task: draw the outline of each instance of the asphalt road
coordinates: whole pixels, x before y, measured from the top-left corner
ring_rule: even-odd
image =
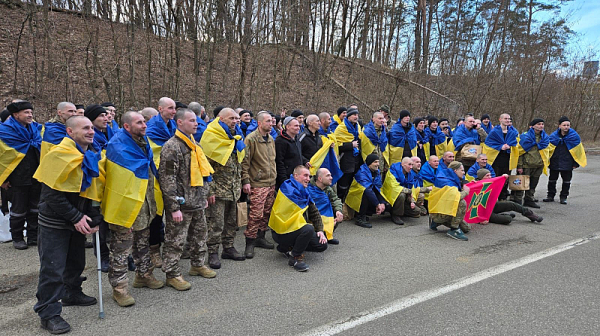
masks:
[[[62,315],[72,326],[74,335],[144,335],[294,335],[326,330],[331,331],[330,327],[345,322],[355,323],[339,334],[348,335],[597,335],[599,330],[600,288],[598,284],[600,239],[592,239],[568,249],[429,298],[423,295],[457,282],[574,240],[600,232],[596,203],[600,198],[600,156],[588,156],[588,167],[575,171],[568,205],[540,203],[543,222],[535,225],[521,215],[510,225],[475,225],[465,243],[428,230],[426,218],[407,220],[405,226],[396,226],[387,218],[375,219],[373,229],[365,229],[348,222],[343,222],[335,233],[341,244],[321,253],[307,253],[308,273],[298,273],[288,266],[285,258],[273,251],[258,249],[254,259],[241,262],[226,260],[214,280],[186,276],[193,288],[185,293],[170,288],[155,290],[130,288],[137,304],[129,308],[118,307],[111,297],[111,289],[104,274],[103,286],[106,316],[102,321],[98,317],[98,305],[89,307],[65,307]],[[39,263],[36,250],[15,251],[10,244],[0,244],[0,335],[27,335],[46,334],[39,327],[39,320],[33,311]],[[83,274],[89,278],[84,284],[84,292],[97,297],[97,275],[92,251],[87,249],[88,265]],[[388,313],[380,309],[402,299],[422,298],[420,302]],[[547,178],[543,177],[536,196],[541,200],[545,195]],[[236,248],[244,250],[243,235],[240,230],[236,239]],[[376,312],[380,317],[361,323],[360,317]],[[164,280],[164,273],[155,269],[155,276]],[[185,272],[190,268],[186,259],[182,262]]]

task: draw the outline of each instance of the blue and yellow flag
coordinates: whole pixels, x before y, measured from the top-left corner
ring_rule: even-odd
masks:
[[[511,147],[507,151],[510,155],[509,169],[511,170],[516,168],[518,163],[519,151],[517,147],[518,143],[518,133],[514,127],[508,125],[506,135],[503,135],[502,126],[498,125],[489,133],[482,147],[482,153],[487,155],[488,161],[492,166],[498,154],[502,151],[502,145],[507,144]]]
[[[468,130],[464,125],[460,125],[454,130],[451,141],[448,145],[448,151],[454,151],[467,143],[471,143],[476,145],[480,145],[481,143],[479,135],[475,129]]]
[[[201,118],[198,115],[196,118],[198,124],[196,133],[193,136],[197,143],[199,144],[202,136],[207,127],[207,123]]]
[[[335,220],[332,206],[328,195],[322,190],[318,187],[314,185],[310,184],[307,188],[310,195],[313,201],[317,207],[321,216],[322,222],[323,220],[324,231],[328,240],[333,239],[333,232],[335,225]]]
[[[334,114],[332,118],[332,120],[330,124],[329,128],[331,132],[335,132],[336,128],[343,123],[342,122],[342,121],[337,114]]]
[[[186,144],[191,151],[190,160],[190,182],[192,187],[200,186],[204,186],[204,179],[209,180],[211,175],[214,171],[212,167],[208,161],[201,147],[196,143],[194,138],[189,138],[177,128],[175,135],[177,137],[186,143]]]
[[[72,193],[80,193],[81,196],[99,202],[102,200],[105,178],[104,171],[99,163],[101,159],[101,154],[88,150],[85,151],[69,137],[67,136],[57,145],[53,146],[51,150],[41,159],[40,164],[33,177],[42,183],[55,190]]]
[[[232,135],[228,126],[217,117],[213,121],[208,124],[200,143],[206,156],[216,162],[224,166],[235,149],[238,161],[241,163],[245,155],[245,146],[239,125],[235,127],[236,134]]]
[[[423,132],[419,132],[417,129],[416,134],[417,138],[417,142],[420,142],[423,147],[423,151],[425,155],[425,159],[429,158],[431,154],[430,149],[431,144],[429,142],[429,137],[425,130]]]
[[[378,191],[380,191],[382,187],[382,182],[379,170],[378,170],[375,178],[372,177],[371,171],[366,164],[362,164],[359,169],[355,176],[345,200],[345,203],[351,208],[357,212],[359,212],[362,201],[363,195],[366,189],[373,187]]]
[[[469,169],[465,176],[465,179],[470,182],[476,179],[478,170],[481,169],[487,169],[490,171],[491,175],[492,178],[497,177],[493,168],[490,164],[486,164],[486,166],[485,167],[481,167],[478,162],[475,162],[475,164],[469,168]]]
[[[107,146],[109,141],[115,133],[112,130],[110,126],[106,128],[106,133],[102,132],[102,131],[95,127],[94,128],[94,132],[95,132],[92,146],[93,146],[95,151],[100,152],[104,152]]]
[[[436,155],[440,157],[447,151],[447,138],[439,126],[438,126],[435,132],[432,132],[429,126],[425,131],[427,137],[428,137],[430,148],[430,156],[431,154],[431,146],[433,146]]]
[[[51,148],[57,145],[67,136],[66,129],[66,125],[62,123],[58,122],[47,122],[44,126],[44,130],[42,138],[41,148],[40,155],[40,160],[49,152]]]
[[[359,135],[361,132],[361,128],[359,124],[354,125],[345,118],[341,124],[336,128],[333,134],[335,138],[333,139],[336,141],[337,147],[341,146],[345,143],[351,142],[359,139]],[[353,152],[354,156],[358,156],[359,152],[358,148],[354,148]]]
[[[402,160],[404,153],[405,142],[408,142],[409,147],[411,150],[411,156],[417,156],[417,141],[416,130],[413,124],[409,123],[411,127],[407,134],[402,126],[400,120],[393,125],[390,131],[389,136],[390,153],[389,154],[390,164],[393,164]]]
[[[581,167],[585,167],[587,164],[587,159],[584,148],[579,135],[575,130],[571,129],[569,131],[565,136],[561,137],[560,127],[550,135],[549,140],[550,143],[549,148],[549,157],[553,157],[552,156],[556,147],[557,146],[563,143],[566,145],[573,158]]]
[[[246,137],[252,132],[258,128],[258,125],[256,120],[252,119],[251,120],[248,124],[244,122],[240,122],[240,124],[239,125],[242,132],[242,134],[244,138]]]
[[[290,179],[284,181],[280,187],[270,214],[269,222],[268,226],[278,234],[286,234],[297,230],[307,224],[303,216],[304,212],[308,209],[308,205],[312,200],[310,195],[305,187],[290,175]]]
[[[160,153],[165,142],[175,135],[176,129],[176,122],[170,118],[166,124],[159,113],[150,119],[147,123],[146,137],[153,154],[154,165],[158,168],[160,164]],[[164,208],[162,193],[159,186],[158,179],[154,179],[154,191],[157,208],[157,215],[162,215]]]
[[[533,149],[534,145],[537,148],[544,164],[543,173],[547,175],[547,167],[549,166],[550,152],[549,146],[550,142],[550,138],[543,129],[540,133],[540,141],[537,141],[535,130],[532,126],[527,132],[521,134],[519,138],[518,150],[520,156]]]
[[[106,222],[128,228],[132,226],[144,202],[149,178],[150,169],[156,178],[157,170],[153,160],[152,150],[148,144],[143,151],[127,131],[123,129],[114,136],[109,143],[106,152],[106,179],[104,196],[101,203],[101,208]]]
[[[434,186],[428,197],[429,207],[429,212],[452,216],[456,216],[456,214],[460,200],[460,192],[462,189],[462,183],[457,175],[451,169],[440,166],[437,171],[436,179],[434,183]]]
[[[381,194],[386,201],[390,204],[393,205],[400,194],[403,188],[412,189],[415,187],[414,182],[417,177],[412,169],[409,172],[406,177],[404,174],[403,168],[400,162],[391,165],[386,175],[383,185],[381,189]]]
[[[372,121],[363,127],[363,132],[359,136],[361,149],[360,150],[364,162],[367,156],[374,152],[376,148],[379,148],[386,162],[389,164],[389,159],[388,138],[387,131],[385,125],[382,126],[381,135],[379,136],[377,135],[377,131]]]
[[[40,128],[38,123],[34,122],[26,126],[22,125],[12,117],[0,125],[0,184],[3,184],[25,156],[31,146],[40,150],[41,144]]]
[[[322,137],[323,144],[321,148],[313,155],[309,161],[311,165],[310,172],[311,175],[316,175],[317,170],[321,168],[327,168],[332,175],[333,180],[332,184],[336,184],[339,179],[343,174],[339,166],[334,150],[331,146],[334,142],[326,137]]]

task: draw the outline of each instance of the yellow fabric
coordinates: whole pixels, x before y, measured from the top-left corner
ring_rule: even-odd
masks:
[[[197,145],[194,138],[189,138],[177,129],[175,135],[175,136],[179,138],[185,142],[187,146],[191,149],[190,166],[190,175],[191,186],[195,187],[204,185],[204,177],[210,176],[214,171],[212,167],[208,161],[201,147]]]
[[[160,146],[152,141],[150,138],[147,138],[149,144],[153,153],[153,160],[157,169],[158,169],[160,161],[160,156],[162,148],[162,146]]]
[[[425,155],[425,156],[427,159],[429,158],[431,154],[429,153],[431,153],[430,148],[431,148],[431,144],[429,142],[424,144],[423,143],[423,147]]]
[[[433,187],[435,185],[432,183],[424,180],[423,183],[423,188]],[[431,193],[425,193],[424,195],[424,199],[427,200],[429,200],[429,194]]]
[[[365,132],[361,132],[359,135],[360,143],[360,150],[363,160],[364,161],[365,161],[367,156],[374,152],[376,150],[377,146],[373,144],[369,138],[363,133]],[[390,146],[388,142],[386,149],[382,154],[385,160],[390,165],[389,160],[390,162],[389,156],[390,152],[389,151]],[[384,163],[379,163],[382,164]]]
[[[333,232],[335,224],[335,220],[333,217],[321,216],[323,224],[324,229],[323,230],[328,240],[334,239],[333,238]]]
[[[6,144],[0,139],[0,184],[3,184],[25,156],[25,154],[19,152]]]
[[[482,143],[482,153],[486,155],[488,160],[488,164],[493,165],[494,162],[500,151],[488,146],[484,143]],[[519,152],[520,152],[517,146],[511,146],[510,149],[511,152],[510,155],[509,169],[511,170],[516,168],[518,164]]]
[[[49,142],[43,141],[41,142],[40,159],[40,160],[44,158],[44,157],[55,145]]]
[[[307,224],[303,216],[304,212],[309,208],[307,207],[301,208],[290,200],[280,191],[279,191],[273,205],[268,226],[278,234],[284,234],[296,231]]]
[[[413,202],[417,202],[418,197],[420,192],[420,187],[413,187],[411,191],[412,199]]]
[[[544,149],[540,150],[539,151],[540,155],[544,164],[543,171],[544,175],[548,175],[547,169],[549,165],[549,158],[551,157],[550,150],[550,146],[552,146],[552,151],[554,151],[555,146],[551,144]],[[518,155],[520,156],[526,153],[523,147],[520,144],[517,146],[518,150]]]
[[[465,179],[470,182],[475,180],[475,177],[472,176],[468,174],[465,174]]]
[[[337,146],[341,146],[342,144],[354,141],[354,135],[349,132],[348,131],[345,123],[341,122],[334,132],[334,135]],[[359,135],[359,139],[362,132],[360,126],[357,122],[357,127]]]
[[[436,156],[441,157],[442,157],[445,152],[448,151],[448,146],[446,142],[443,142],[443,143],[436,145],[435,146],[436,152]],[[429,158],[428,156],[427,158]]]
[[[164,206],[161,189],[157,179],[154,179],[154,193],[157,210],[156,214],[160,216],[163,214]],[[157,169],[159,168],[160,159],[160,155],[163,147],[155,143],[149,138],[147,138],[149,144],[153,153],[153,160]]]
[[[454,144],[452,138],[446,145],[446,150],[440,155],[438,152],[438,156],[442,157],[441,156],[446,152],[449,151],[454,153],[455,156],[457,152]]]
[[[130,228],[133,224],[143,204],[148,181],[147,179],[140,179],[135,176],[133,172],[107,159],[106,164],[106,171],[107,177],[105,188],[104,196],[101,203],[101,209],[104,216],[104,220],[109,223]]]
[[[338,125],[344,124],[343,123],[343,121],[341,120],[337,114],[334,114],[333,118],[336,123],[337,121]]]
[[[224,166],[235,148],[235,139],[229,139],[229,137],[219,123],[220,118],[217,117],[211,122],[208,125],[202,136],[200,144],[203,149],[206,156]],[[241,163],[245,155],[245,150],[237,153],[238,162]],[[235,134],[234,138],[237,140],[242,140],[241,136]]]
[[[389,164],[391,165],[398,162],[401,162],[403,155],[404,147],[396,147],[389,144],[388,143],[389,153]],[[417,150],[418,146],[415,146],[411,151],[412,156],[417,156]]]
[[[429,196],[429,213],[437,213],[445,215],[456,216],[456,214],[460,200],[460,191],[455,187],[445,186],[441,188],[434,187]]]
[[[393,175],[389,169],[386,174],[386,177],[381,189],[381,195],[389,204],[393,206],[397,198],[402,191],[403,187],[398,183],[394,175]]]
[[[310,172],[311,175],[316,175],[317,170],[320,168],[329,151],[329,149],[334,142],[330,139],[326,137],[322,136],[321,138],[323,142],[322,147],[313,155],[309,161],[311,165]]]
[[[582,143],[579,143],[579,144],[570,150],[571,155],[572,155],[574,160],[581,166],[579,167],[583,167],[587,166],[587,158],[585,152],[585,150]]]
[[[359,213],[362,200],[362,197],[364,193],[365,189],[362,185],[355,180],[353,180],[352,184],[346,197],[345,203],[351,208]]]

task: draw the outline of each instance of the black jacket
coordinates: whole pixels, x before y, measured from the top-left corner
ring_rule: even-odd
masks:
[[[362,159],[361,155],[354,156],[354,149],[351,142],[347,142],[339,146],[339,153],[340,157],[339,160],[340,168],[343,173],[353,173],[357,171],[362,163]],[[358,148],[360,148],[360,140],[359,144]]]
[[[10,175],[8,176],[7,181],[9,181],[12,186],[24,186],[31,185],[38,182],[32,178],[39,165],[40,159],[40,153],[36,147],[30,146],[25,156]]]
[[[275,158],[277,173],[276,184],[278,188],[284,181],[288,179],[293,172],[294,168],[299,165],[303,165],[309,160],[305,160],[302,155],[301,143],[293,139],[283,130],[281,134],[275,140],[276,158]]]
[[[323,143],[320,135],[318,131],[313,135],[307,126],[304,131],[305,132],[300,133],[297,140],[301,143],[302,153],[304,160],[309,161],[316,152],[322,147]]]
[[[579,164],[574,160],[565,143],[563,142],[556,147],[550,160],[549,167],[551,170],[555,170],[568,171],[573,170],[574,167],[579,167]],[[563,137],[561,132],[558,133],[561,138]]]
[[[92,219],[92,223],[88,223],[92,228],[103,220],[97,208],[92,208],[92,200],[80,196],[79,193],[68,193],[55,190],[42,183],[41,193],[39,207],[39,224],[48,227],[59,229],[75,230],[74,226],[85,214]]]

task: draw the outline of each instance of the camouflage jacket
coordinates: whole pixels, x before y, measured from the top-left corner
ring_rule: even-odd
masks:
[[[224,166],[208,158],[209,162],[214,169],[212,187],[211,185],[209,196],[214,196],[219,199],[226,201],[236,201],[240,198],[241,190],[241,174],[242,170],[241,165],[238,161],[237,155],[234,148],[233,152]]]
[[[190,175],[191,149],[178,137],[174,136],[164,143],[160,154],[159,181],[160,188],[162,192],[165,211],[170,212],[174,212],[181,210],[182,212],[191,211],[204,208],[209,185],[205,179],[204,186],[200,187],[192,187]],[[182,197],[186,200],[184,204],[180,204],[175,198]]]

